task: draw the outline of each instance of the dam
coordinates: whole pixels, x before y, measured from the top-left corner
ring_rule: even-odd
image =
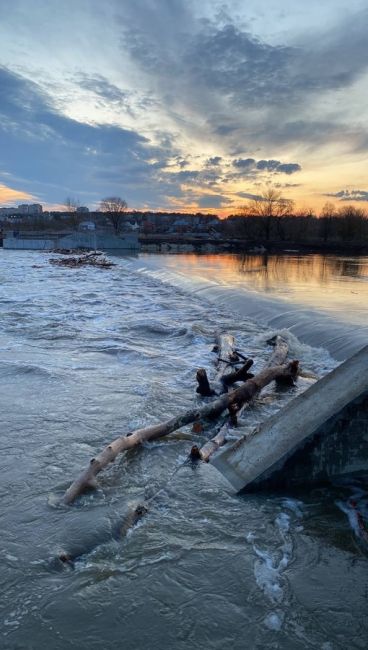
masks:
[[[214,455],[212,462],[237,491],[244,490],[301,486],[312,483],[324,483],[364,473],[368,468],[368,345],[312,386],[267,420],[251,435],[247,436]]]

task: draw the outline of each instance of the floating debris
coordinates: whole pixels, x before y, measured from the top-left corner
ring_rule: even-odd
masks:
[[[59,258],[53,258],[49,259],[50,264],[58,266],[64,266],[74,268],[78,268],[82,266],[92,266],[102,268],[110,268],[117,265],[116,264],[107,259],[102,253],[98,252],[94,253],[90,253],[76,256]],[[68,254],[67,252],[62,254]]]

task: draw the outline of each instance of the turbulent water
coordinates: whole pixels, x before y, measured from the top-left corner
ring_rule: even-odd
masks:
[[[360,350],[368,341],[367,305],[368,301],[368,256],[304,255],[295,252],[280,254],[259,254],[247,255],[233,254],[211,255],[144,255],[138,265],[150,274],[164,281],[180,286],[229,310],[275,328],[286,328],[302,340],[313,346],[328,349],[335,358],[341,361]]]
[[[93,268],[75,269],[52,267],[45,253],[0,251],[0,284],[1,554],[1,649],[145,649],[154,650],[274,648],[330,650],[367,647],[367,553],[348,500],[365,496],[359,486],[336,486],[297,494],[235,495],[214,467],[185,463],[193,436],[189,431],[127,453],[104,474],[97,492],[84,496],[75,507],[58,506],[61,493],[105,442],[122,433],[166,418],[196,403],[194,380],[196,367],[213,368],[213,340],[218,328],[235,334],[240,350],[254,357],[259,369],[270,354],[266,342],[273,330],[204,299],[188,285],[179,287],[142,268],[145,262],[115,259],[117,266],[108,271]],[[299,357],[304,368],[322,376],[336,364],[327,351],[303,344],[286,331],[292,356]],[[270,388],[246,414],[252,424],[279,408],[291,395]],[[121,539],[115,533],[130,505],[154,496],[148,514]],[[62,551],[78,556],[73,569],[54,560]],[[309,380],[301,380],[296,392],[307,388]]]

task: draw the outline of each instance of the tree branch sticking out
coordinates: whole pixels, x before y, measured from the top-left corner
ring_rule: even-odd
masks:
[[[227,391],[229,386],[237,381],[244,381],[253,376],[247,372],[253,361],[247,359],[235,351],[235,340],[232,334],[222,333],[224,334],[217,334],[214,350],[218,355],[216,364],[217,370],[214,381],[216,385],[216,391],[211,386],[205,369],[201,368],[197,371],[196,377],[198,384],[196,392],[205,398],[216,394],[220,394]],[[247,362],[239,371],[233,371],[233,366],[238,363],[240,355]]]
[[[196,444],[192,448],[190,454],[191,460],[201,460],[205,462],[209,462],[211,456],[222,446],[227,442],[227,434],[229,427],[229,423],[225,422],[222,426],[217,434],[200,448]],[[276,365],[281,365],[285,363],[288,352],[288,344],[281,336],[277,335],[267,342],[274,347],[273,353],[265,366],[265,370]],[[228,407],[230,419],[230,424],[236,428],[238,418],[248,402],[243,402],[243,404],[238,404],[236,401]],[[283,382],[288,381],[290,386],[294,383],[295,376],[284,377]],[[250,359],[238,372],[247,372],[247,363],[251,362],[249,366],[253,363]],[[281,377],[277,377],[276,381],[281,381]],[[228,378],[237,373],[233,373],[226,378]]]
[[[216,417],[233,404],[241,405],[250,400],[265,386],[280,377],[296,377],[298,369],[298,361],[294,361],[289,364],[265,369],[253,378],[246,381],[242,386],[231,392],[222,395],[214,401],[199,408],[186,411],[162,423],[137,430],[126,435],[120,436],[104,448],[99,455],[91,459],[89,465],[67,490],[64,495],[63,500],[64,504],[70,504],[87,489],[93,489],[97,487],[97,475],[115,459],[122,452],[137,446],[144,442],[150,441],[164,436],[184,426],[205,418]]]

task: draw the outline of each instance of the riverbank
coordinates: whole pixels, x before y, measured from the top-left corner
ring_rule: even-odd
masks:
[[[368,242],[325,242],[317,241],[313,242],[295,241],[267,241],[263,239],[255,240],[249,240],[233,238],[224,238],[220,236],[206,235],[199,237],[189,233],[183,234],[146,234],[139,233],[139,241],[142,252],[175,253],[186,253],[190,252],[203,253],[221,253],[225,252],[242,253],[279,253],[298,252],[306,254],[313,253],[337,254],[368,255]]]

